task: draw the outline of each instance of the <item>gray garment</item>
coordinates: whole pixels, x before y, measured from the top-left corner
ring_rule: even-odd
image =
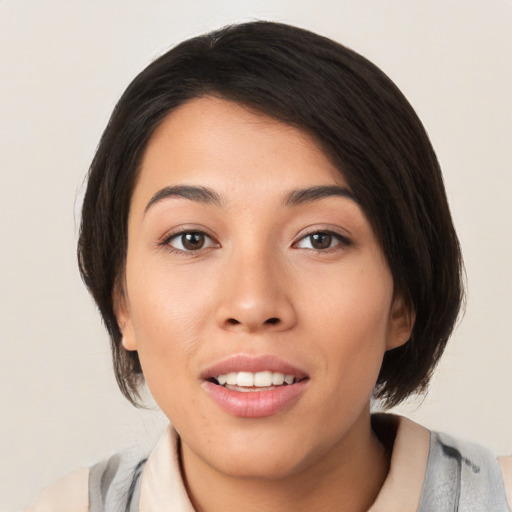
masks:
[[[457,440],[447,435],[432,432],[425,478],[423,485],[418,512],[509,512],[501,470],[496,457],[488,450],[481,446]],[[90,512],[138,512],[140,497],[141,473],[147,458],[133,455],[128,452],[123,454],[117,454],[91,468],[89,480],[89,490]]]
[[[89,478],[89,512],[138,512],[139,507],[141,475],[147,457],[141,458],[129,452],[116,454],[104,461],[97,464],[90,469]]]
[[[460,441],[445,434],[432,432],[425,478],[421,495],[419,508],[418,512],[509,512],[506,497],[502,473],[496,456],[484,447],[474,444]]]

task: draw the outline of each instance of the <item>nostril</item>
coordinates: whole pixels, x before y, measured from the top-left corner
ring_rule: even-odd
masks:
[[[264,321],[264,325],[276,325],[281,323],[280,319],[276,317],[271,317]],[[240,325],[245,322],[242,322],[234,318],[227,318],[226,323],[233,326],[238,325]]]

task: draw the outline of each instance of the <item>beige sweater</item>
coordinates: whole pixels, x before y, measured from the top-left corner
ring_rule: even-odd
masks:
[[[369,512],[415,512],[418,507],[424,479],[429,451],[430,435],[429,431],[408,419],[401,417],[395,417],[398,426],[392,456],[389,474],[375,502]],[[177,448],[177,433],[169,426],[148,459],[142,474],[140,502],[139,507],[140,512],[161,512],[165,510],[176,512],[194,512],[183,483],[179,467]],[[89,469],[84,468],[70,474],[44,490],[26,512],[88,512],[88,487]],[[512,511],[512,457],[499,458],[503,476],[509,507]],[[411,451],[410,446],[416,447]]]

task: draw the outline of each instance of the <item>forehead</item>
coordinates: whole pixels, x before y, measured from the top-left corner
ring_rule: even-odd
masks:
[[[197,184],[214,188],[232,188],[237,185],[251,195],[269,190],[269,179],[273,187],[287,188],[333,184],[344,185],[344,180],[339,170],[332,164],[315,139],[304,131],[281,122],[271,117],[234,102],[212,97],[205,97],[191,100],[170,113],[155,131],[149,141],[142,159],[139,178],[135,193],[147,195],[162,187],[171,184]]]

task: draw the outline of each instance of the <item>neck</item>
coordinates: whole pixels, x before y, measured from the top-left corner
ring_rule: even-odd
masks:
[[[369,412],[360,417],[347,434],[333,447],[305,468],[276,479],[252,478],[239,478],[219,472],[197,457],[186,445],[182,446],[183,471],[190,498],[197,512],[219,512],[233,509],[248,512],[265,510],[267,512],[298,512],[314,510],[329,512],[366,512],[375,500],[383,484],[389,469],[389,457],[371,429]]]

